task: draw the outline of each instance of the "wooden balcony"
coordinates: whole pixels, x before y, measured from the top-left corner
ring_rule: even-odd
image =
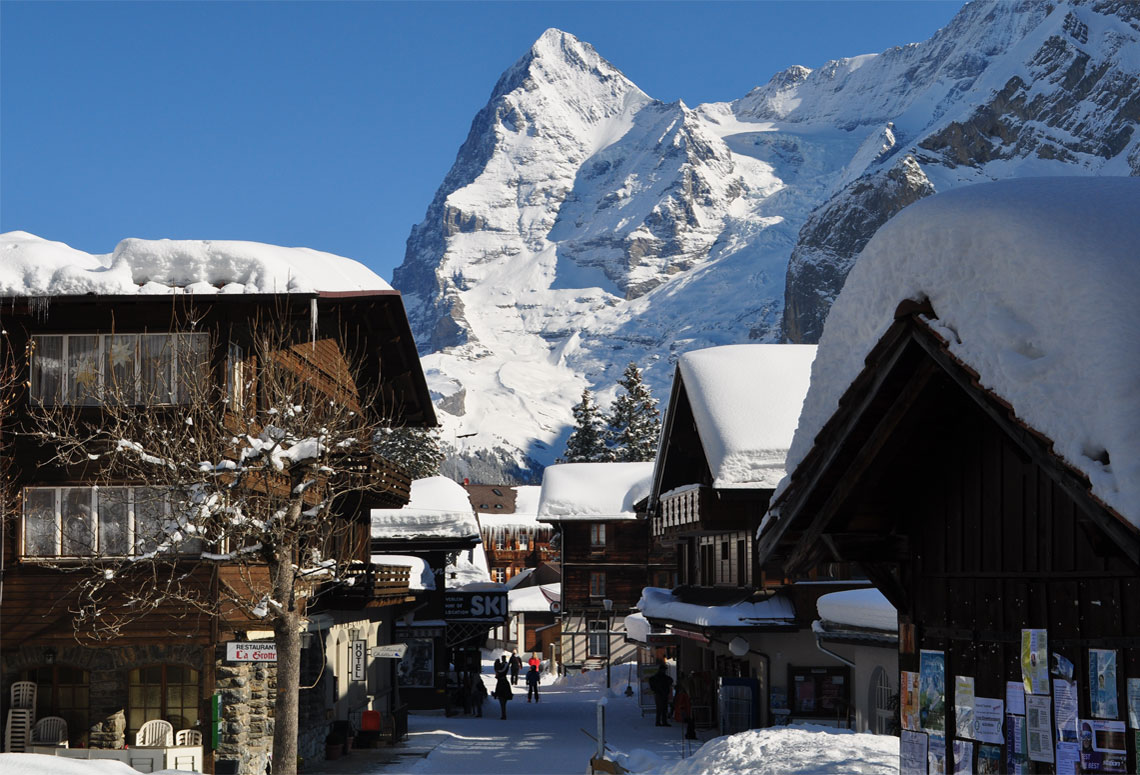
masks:
[[[366,607],[392,605],[403,602],[412,596],[409,588],[410,568],[406,566],[378,565],[367,563],[353,563],[342,573],[343,579],[339,581],[323,584],[317,598],[319,607],[330,610],[356,610]]]
[[[749,529],[749,513],[756,510],[745,501],[741,500],[726,501],[719,499],[711,488],[704,486],[695,486],[678,490],[661,498],[657,512],[651,521],[652,537],[667,539],[689,534],[720,532]]]

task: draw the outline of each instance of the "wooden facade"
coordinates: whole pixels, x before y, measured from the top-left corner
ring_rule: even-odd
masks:
[[[91,684],[68,691],[87,699],[66,711],[79,721],[68,728],[73,745],[114,747],[133,742],[134,718],[126,677],[150,665],[178,665],[194,674],[194,712],[180,714],[183,724],[190,718],[203,730],[209,717],[205,704],[231,680],[224,658],[226,641],[264,637],[264,624],[232,606],[218,604],[230,589],[239,593],[268,587],[264,566],[227,564],[189,553],[178,561],[178,569],[201,591],[202,607],[160,598],[148,615],[124,617],[121,628],[113,629],[117,584],[154,584],[156,579],[140,577],[142,568],[119,567],[114,559],[33,556],[26,546],[26,522],[18,506],[4,519],[0,662],[4,713],[10,682],[42,673],[46,665],[70,665]],[[206,380],[223,397],[235,344],[251,352],[249,336],[256,323],[284,319],[297,322],[301,341],[274,356],[315,391],[350,403],[364,385],[386,405],[366,408],[408,425],[435,424],[434,415],[399,296],[395,291],[359,294],[100,296],[2,299],[9,345],[15,353],[26,352],[33,336],[84,338],[184,334],[190,322],[209,344],[200,373],[180,375],[174,366],[174,380]],[[411,480],[402,469],[369,453],[349,463],[367,472],[376,486],[372,494],[336,503],[334,519],[345,526],[324,553],[349,567],[362,583],[351,588],[314,581],[309,590],[317,601],[307,613],[327,629],[342,621],[380,622],[387,610],[409,600],[406,568],[379,568],[370,565],[368,508],[406,503]],[[96,471],[53,465],[51,448],[42,447],[27,432],[28,396],[25,392],[3,424],[4,451],[11,484],[9,503],[20,504],[24,488],[89,488]],[[76,624],[76,580],[100,561],[115,571],[102,593],[112,604],[98,644],[92,642],[90,623]],[[256,723],[243,732],[238,748],[264,749],[273,725]],[[257,402],[257,363],[245,358],[248,406]],[[140,406],[138,411],[178,421],[175,402],[167,406]],[[322,729],[328,722],[322,686],[319,709],[302,700],[302,714],[309,708]],[[97,424],[102,411],[96,400],[77,410],[81,420]],[[361,352],[343,353],[335,341],[342,333]],[[220,416],[245,408],[235,403],[217,407]],[[110,361],[96,365],[105,380]],[[290,486],[266,478],[264,487]],[[122,482],[123,486],[146,487],[146,482]],[[151,707],[146,718],[164,715]],[[214,757],[207,755],[207,769],[215,767]],[[361,366],[350,374],[349,360]]]
[[[867,358],[866,368],[848,390],[775,509],[774,523],[760,539],[760,552],[792,573],[814,564],[834,561],[857,562],[900,612],[899,667],[918,672],[923,649],[945,654],[947,750],[954,735],[954,676],[972,676],[977,697],[1005,698],[1006,681],[1022,681],[1022,631],[1045,631],[1050,655],[1061,655],[1075,666],[1079,719],[1094,718],[1089,685],[1090,649],[1115,652],[1119,723],[1125,720],[1125,678],[1140,678],[1140,531],[1093,496],[1087,480],[1053,453],[1049,440],[1020,421],[1011,406],[979,385],[977,375],[950,353],[946,343],[924,320],[902,308],[895,323]],[[1137,771],[1134,729],[1127,733],[1127,772]],[[1055,772],[1055,763],[1030,761],[1028,772]],[[1002,746],[1003,768],[1010,752]]]
[[[480,531],[491,580],[504,583],[527,568],[536,568],[543,563],[556,561],[558,555],[550,543],[555,531],[548,525],[539,523],[535,515],[517,513],[517,505],[520,488],[515,486],[469,484],[466,479],[464,486],[480,524]],[[529,489],[538,489],[530,485]]]

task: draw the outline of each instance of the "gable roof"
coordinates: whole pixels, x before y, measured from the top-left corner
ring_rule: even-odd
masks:
[[[933,312],[922,324],[938,335],[947,354],[977,376],[977,385],[1011,408],[1015,420],[1047,440],[1058,459],[1087,478],[1089,492],[1135,530],[1140,530],[1140,402],[1135,399],[1140,382],[1140,268],[1136,247],[1140,242],[1140,178],[1024,178],[965,187],[921,201],[905,209],[878,232],[865,249],[830,312],[813,369],[811,385],[787,461],[792,472],[807,458],[826,423],[838,412],[875,345],[885,339],[901,301],[927,302]],[[784,478],[773,499],[776,514],[795,473]]]
[[[548,466],[544,471],[538,514],[538,520],[553,522],[580,520],[632,520],[638,518],[636,505],[648,495],[652,479],[654,464],[650,462],[612,462],[608,463],[565,463]]]

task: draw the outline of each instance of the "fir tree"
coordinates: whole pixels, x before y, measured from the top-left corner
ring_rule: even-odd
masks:
[[[651,395],[636,364],[631,362],[626,368],[618,385],[625,390],[615,400],[607,421],[606,443],[614,460],[621,462],[642,462],[655,460],[660,431],[660,419],[656,400]]]
[[[608,450],[605,443],[603,419],[590,391],[587,387],[583,391],[581,401],[571,409],[576,423],[574,429],[568,439],[564,455],[559,462],[600,462],[608,459]]]
[[[440,448],[438,429],[432,428],[400,427],[382,429],[375,439],[375,451],[393,463],[405,469],[414,480],[440,475],[440,465],[444,458]]]

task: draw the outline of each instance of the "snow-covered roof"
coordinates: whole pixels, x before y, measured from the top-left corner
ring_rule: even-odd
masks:
[[[561,584],[556,583],[513,589],[508,592],[509,602],[509,608],[511,612],[536,612],[551,613],[551,603],[561,601]]]
[[[435,575],[424,558],[410,555],[374,554],[371,558],[372,563],[376,565],[404,566],[410,568],[409,579],[409,589],[413,591],[436,590]]]
[[[794,623],[795,612],[792,602],[782,595],[775,595],[761,602],[741,602],[731,605],[698,605],[679,601],[668,588],[645,587],[637,607],[648,619],[662,619],[704,627],[731,628],[750,627],[764,625],[789,625]]]
[[[566,463],[549,466],[544,471],[538,517],[545,521],[562,521],[576,519],[636,519],[634,505],[649,494],[654,466],[652,462],[631,463]]]
[[[897,632],[898,628],[897,612],[877,588],[862,588],[832,593],[819,597],[817,601],[817,610],[821,619],[837,624],[893,632]]]
[[[373,538],[479,538],[479,527],[465,489],[461,485],[446,477],[438,476],[412,481],[409,504],[400,509],[373,509],[371,513],[371,534]]]
[[[391,286],[370,269],[355,260],[307,248],[291,248],[252,242],[223,240],[166,240],[124,239],[111,254],[91,254],[21,231],[0,234],[0,295],[17,296],[117,295],[186,293],[201,294],[264,293],[331,293],[391,291]]]
[[[865,357],[886,332],[900,301],[928,299],[937,317],[930,324],[948,340],[950,352],[978,373],[982,385],[1010,404],[1019,419],[1051,440],[1056,454],[1090,479],[1092,493],[1140,529],[1140,292],[1140,178],[1026,178],[965,187],[919,201],[888,222],[867,245],[828,316],[812,372],[811,384],[787,463],[790,472],[805,458],[823,426],[837,410],[839,399],[863,368]],[[776,500],[790,482],[786,477],[776,492]]]
[[[816,345],[743,344],[717,347],[684,353],[678,360],[678,371],[683,382],[716,488],[775,487],[784,475],[784,461],[793,437],[808,385]]]
[[[625,616],[624,621],[627,639],[635,641],[643,644],[647,642],[647,637],[653,628],[642,612],[638,611]]]
[[[445,570],[446,576],[446,588],[450,590],[462,590],[473,591],[485,589],[504,590],[506,585],[491,580],[488,565],[484,548],[482,544],[477,544],[469,550],[459,552],[454,562],[447,565]]]

